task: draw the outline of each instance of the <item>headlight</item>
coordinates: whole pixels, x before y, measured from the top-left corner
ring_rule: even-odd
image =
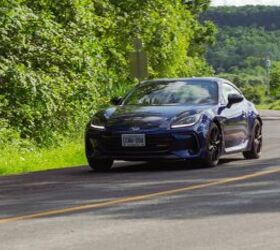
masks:
[[[95,118],[93,118],[90,125],[92,129],[93,128],[99,130],[105,130],[105,126],[104,122],[100,121],[100,118],[99,120],[96,116]]]
[[[91,127],[95,129],[104,130],[105,130],[105,126],[99,125],[91,124]]]
[[[190,116],[185,116],[179,117],[171,124],[171,128],[173,129],[180,128],[189,127],[194,125],[200,120],[201,114],[198,114]]]

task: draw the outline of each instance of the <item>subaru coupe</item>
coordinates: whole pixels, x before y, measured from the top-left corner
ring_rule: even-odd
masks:
[[[112,167],[114,160],[139,161],[195,160],[205,167],[213,167],[217,165],[222,155],[241,152],[247,160],[260,158],[262,146],[262,120],[253,103],[247,100],[239,89],[229,81],[221,78],[184,78],[182,79],[161,79],[144,81],[131,90],[126,96],[112,99],[112,106],[101,110],[94,115],[87,126],[85,136],[86,155],[90,167],[96,171],[106,171]]]

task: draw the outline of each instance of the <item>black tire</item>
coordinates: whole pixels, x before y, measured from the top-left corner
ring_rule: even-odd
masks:
[[[244,158],[247,159],[259,159],[261,155],[263,139],[262,132],[262,126],[259,120],[255,120],[255,123],[253,129],[253,137],[251,141],[251,148],[249,151],[243,152]]]
[[[207,150],[205,158],[201,160],[202,167],[210,168],[215,167],[218,165],[220,158],[222,150],[222,135],[220,129],[216,123],[213,123],[209,131],[207,141]]]
[[[113,164],[113,160],[93,159],[88,159],[89,166],[96,172],[106,172],[110,170]]]

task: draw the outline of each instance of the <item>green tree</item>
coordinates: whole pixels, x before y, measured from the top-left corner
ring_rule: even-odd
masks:
[[[271,90],[270,91],[272,96],[279,98],[280,96],[280,62],[276,63],[274,63],[271,74],[271,78],[270,85]]]

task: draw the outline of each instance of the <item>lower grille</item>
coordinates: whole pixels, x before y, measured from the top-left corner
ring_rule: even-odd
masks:
[[[200,145],[198,137],[195,133],[177,132],[170,133],[150,134],[146,134],[146,147],[122,147],[121,133],[120,135],[119,133],[115,134],[110,132],[106,132],[102,133],[87,133],[86,137],[87,145],[87,154],[109,155],[113,156],[138,156],[145,157],[143,156],[165,155],[172,152],[176,151],[187,150],[190,155],[194,155],[198,154],[200,149]]]
[[[163,153],[169,151],[173,144],[173,140],[172,140],[171,136],[161,134],[160,136],[150,135],[146,135],[146,146],[144,147],[122,147],[121,140],[121,135],[106,136],[106,135],[101,136],[98,141],[100,146],[101,150],[107,153],[120,153],[124,155],[135,154],[159,153]]]

